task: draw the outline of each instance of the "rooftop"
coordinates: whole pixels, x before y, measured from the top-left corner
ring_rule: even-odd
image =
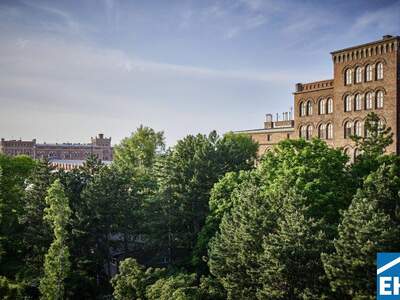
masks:
[[[400,39],[400,36],[384,35],[382,38],[382,39],[367,43],[342,49],[338,50],[336,50],[330,53],[332,55],[342,52],[355,49],[362,47],[368,46],[380,43],[384,41],[394,40],[396,39]]]

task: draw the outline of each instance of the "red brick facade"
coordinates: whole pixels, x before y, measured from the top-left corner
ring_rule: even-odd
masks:
[[[400,106],[399,100],[400,92],[400,37],[384,36],[382,40],[332,52],[333,70],[333,79],[303,84],[296,84],[296,89],[294,93],[294,120],[286,122],[286,127],[278,126],[282,121],[272,122],[271,115],[267,115],[268,120],[262,129],[240,131],[249,134],[260,144],[260,155],[281,140],[287,138],[297,138],[301,137],[308,139],[315,137],[319,137],[334,147],[341,147],[352,157],[358,153],[349,137],[350,134],[364,135],[364,121],[368,113],[372,111],[378,114],[383,122],[392,128],[394,135],[394,143],[388,148],[388,152],[400,153],[400,122],[399,118]]]

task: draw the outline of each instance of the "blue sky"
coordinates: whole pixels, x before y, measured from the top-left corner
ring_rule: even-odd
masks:
[[[0,5],[0,137],[30,139],[36,137],[39,141],[56,142],[85,142],[98,132],[102,132],[117,142],[142,124],[164,131],[169,145],[189,133],[206,133],[214,129],[221,133],[231,130],[261,128],[265,114],[287,111],[291,108],[295,83],[332,78],[331,51],[379,39],[386,34],[398,35],[400,31],[400,1],[323,1],[256,0],[202,1],[197,0],[165,1],[92,0],[70,1],[2,1]]]

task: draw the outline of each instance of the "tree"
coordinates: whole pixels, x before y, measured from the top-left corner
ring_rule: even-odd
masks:
[[[24,281],[32,287],[37,289],[39,279],[43,274],[44,257],[52,241],[52,232],[48,222],[44,221],[44,212],[46,205],[45,199],[49,188],[55,177],[53,173],[53,169],[47,161],[38,161],[32,172],[26,182],[25,194],[23,198],[23,209],[19,219],[19,224],[23,226],[24,230],[21,237],[23,242],[24,259],[25,265],[23,273]]]
[[[246,171],[242,171],[238,172],[229,172],[216,183],[214,185],[211,191],[209,202],[209,208],[210,212],[207,216],[205,224],[198,236],[195,248],[194,247],[192,262],[197,268],[198,272],[207,273],[205,261],[207,260],[207,250],[209,242],[219,230],[219,226],[224,215],[230,212],[233,206],[233,199],[232,195],[240,188],[242,182],[248,182],[252,180],[256,181],[255,174],[254,172]]]
[[[393,155],[383,155],[389,145],[393,143],[393,134],[390,127],[387,127],[385,123],[381,121],[378,115],[372,112],[368,114],[364,123],[365,131],[365,136],[352,136],[353,141],[355,141],[356,145],[355,147],[360,151],[360,155],[356,159],[351,168],[352,177],[354,178],[355,186],[361,187],[364,179],[366,177],[371,173],[377,170],[380,165],[388,163],[393,160]]]
[[[51,224],[54,234],[54,239],[45,257],[44,272],[44,276],[40,282],[40,290],[43,299],[48,299],[53,300],[60,299],[64,299],[64,295],[65,291],[64,286],[64,281],[70,273],[69,250],[67,244],[67,232],[66,227],[69,221],[71,213],[68,203],[68,199],[65,195],[63,187],[58,179],[49,188],[45,203],[49,206],[45,208],[45,214],[44,218]]]
[[[174,275],[157,280],[155,283],[147,288],[146,293],[148,300],[187,300],[196,299],[200,300],[200,296],[198,287],[196,285],[196,274],[191,274],[179,273]]]
[[[292,187],[301,193],[303,204],[310,209],[311,216],[317,219],[324,218],[328,224],[332,225],[330,234],[334,234],[335,229],[339,219],[339,210],[347,208],[355,191],[352,178],[346,168],[346,164],[348,159],[339,149],[334,149],[330,147],[323,141],[315,139],[310,142],[301,139],[299,140],[288,140],[280,142],[273,150],[266,153],[263,157],[260,166],[257,170],[262,178],[262,184],[266,190],[274,191],[279,190],[284,186]]]
[[[257,292],[262,288],[259,257],[263,250],[263,238],[276,227],[276,219],[278,215],[278,211],[272,206],[271,199],[264,194],[259,184],[255,184],[251,182],[242,186],[233,196],[234,205],[230,212],[225,214],[222,219],[220,226],[220,230],[210,242],[209,249],[209,265],[211,274],[216,277],[226,290],[228,299],[256,299]]]
[[[114,289],[113,295],[116,300],[127,300],[134,299],[143,300],[147,299],[146,296],[146,288],[152,284],[157,280],[165,273],[165,269],[156,269],[150,268],[146,270],[142,266],[137,263],[135,259],[131,258],[128,258],[121,262],[119,269],[119,273],[110,281]]]
[[[3,253],[0,262],[0,276],[2,275],[13,281],[14,281],[19,273],[23,271],[24,267],[24,246],[21,237],[24,232],[24,227],[19,224],[18,220],[23,211],[23,200],[25,189],[25,181],[30,175],[35,165],[35,161],[26,156],[20,156],[12,157],[0,154],[0,167],[2,170],[2,176],[0,184],[0,242]]]
[[[400,206],[400,163],[388,165],[383,165],[365,179],[363,188],[358,191],[347,211],[343,213],[343,218],[338,230],[340,236],[334,241],[335,253],[323,255],[324,266],[332,289],[340,295],[346,295],[354,299],[375,299],[375,283],[376,269],[375,258],[377,252],[386,252],[397,251],[400,246],[400,217],[398,213]]]
[[[114,147],[114,161],[117,166],[124,168],[140,170],[144,171],[152,166],[157,155],[163,151],[165,147],[163,132],[155,132],[152,128],[141,126],[131,136],[122,140],[120,144]]]
[[[197,237],[205,222],[209,210],[208,203],[212,187],[226,172],[239,170],[243,168],[248,169],[253,167],[258,146],[248,137],[230,135],[220,138],[214,130],[208,136],[199,134],[195,136],[190,135],[179,141],[159,162],[156,167],[159,190],[160,209],[161,213],[158,233],[163,245],[160,247],[168,249],[167,255],[173,263],[190,267],[190,257],[196,243]]]
[[[312,218],[307,217],[308,209],[302,206],[301,201],[295,191],[289,191],[284,200],[282,199],[283,205],[280,211],[280,215],[277,221],[277,228],[265,237],[263,243],[263,251],[260,256],[261,275],[261,279],[263,286],[257,295],[259,299],[273,298],[274,299],[324,299],[329,291],[328,285],[320,255],[323,252],[330,252],[331,244],[324,233],[324,224],[322,220],[317,221]]]

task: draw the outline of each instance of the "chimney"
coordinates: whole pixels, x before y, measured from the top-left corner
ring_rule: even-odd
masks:
[[[295,87],[295,91],[297,92],[301,92],[303,89],[303,85],[300,83],[296,83]]]

